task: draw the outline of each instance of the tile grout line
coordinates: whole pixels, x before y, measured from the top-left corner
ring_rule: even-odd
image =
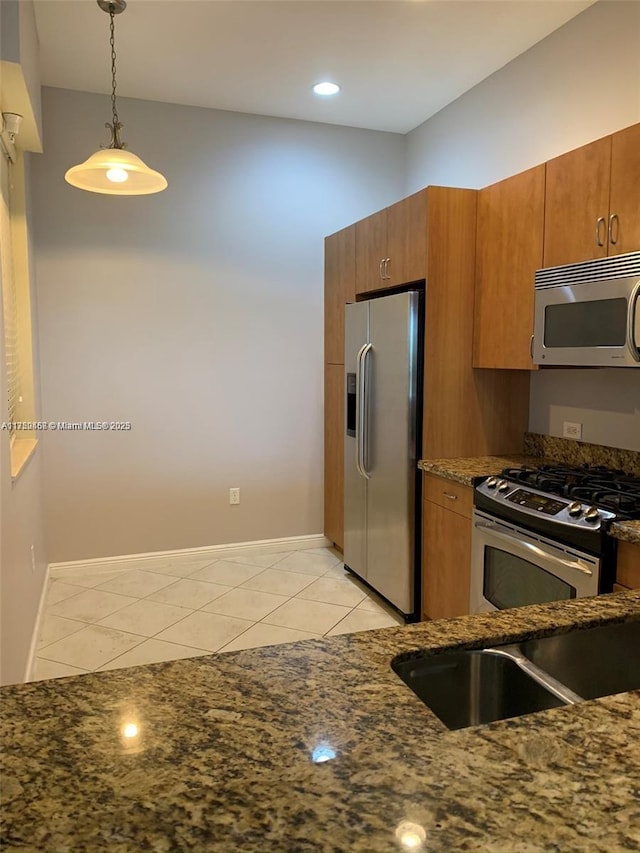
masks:
[[[349,607],[348,611],[335,623],[324,632],[317,634],[323,637],[350,615],[367,596],[362,599],[354,605],[349,605],[299,598],[301,593],[315,582],[326,577],[340,581],[342,578],[329,575],[340,563],[339,559],[333,563],[319,575],[285,569],[275,568],[288,557],[299,552],[295,551],[288,551],[282,553],[275,562],[268,566],[263,567],[248,563],[243,563],[239,560],[234,560],[236,564],[259,569],[253,577],[234,585],[222,584],[216,584],[219,586],[228,586],[229,588],[206,603],[194,608],[167,602],[156,602],[149,597],[182,580],[197,580],[198,582],[215,584],[218,582],[193,578],[193,575],[204,569],[224,560],[224,558],[219,558],[209,562],[204,566],[198,566],[188,575],[172,575],[160,572],[155,572],[158,576],[172,579],[168,584],[143,596],[126,593],[114,593],[110,590],[101,589],[101,583],[90,587],[84,587],[78,592],[71,595],[57,603],[70,600],[83,592],[94,590],[105,593],[121,595],[135,600],[120,606],[111,613],[92,621],[86,622],[80,619],[56,614],[47,614],[77,622],[83,626],[59,639],[59,641],[78,633],[86,627],[95,626],[114,631],[134,637],[140,640],[125,651],[113,656],[99,666],[103,667],[137,648],[148,640],[157,639],[158,635],[185,620],[197,612],[204,612],[216,616],[225,616],[236,619],[243,619],[243,617],[203,610],[218,599],[234,590],[239,589],[249,592],[267,592],[263,590],[256,590],[243,586],[270,569],[309,578],[308,583],[292,595],[287,596],[285,601],[278,604],[259,620],[242,620],[252,622],[237,635],[222,646],[213,650],[202,649],[183,643],[173,643],[182,647],[202,651],[206,654],[214,654],[222,651],[229,645],[257,625],[282,628],[295,631],[301,629],[278,625],[264,621],[276,610],[293,600],[306,603],[318,603],[330,606]],[[150,636],[137,634],[129,630],[125,630],[100,624],[101,620],[113,615],[138,602],[147,601],[184,609],[187,613],[159,630]],[[45,646],[39,647],[36,656],[53,663],[69,666],[79,669],[85,669],[72,664],[68,664],[62,661],[56,661],[39,654],[40,650],[44,651],[58,641],[55,640]],[[154,575],[153,566],[140,568],[131,566],[117,572],[118,575],[133,571],[145,571]],[[59,580],[64,583],[73,577],[66,577],[60,578],[54,578],[54,582]],[[102,582],[107,583],[111,580],[117,580],[117,576]],[[282,595],[282,593],[269,592],[265,594]],[[323,557],[324,555],[319,554],[314,556]],[[158,642],[173,642],[167,640]]]

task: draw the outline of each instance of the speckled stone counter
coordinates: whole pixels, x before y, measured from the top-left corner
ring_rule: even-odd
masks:
[[[528,466],[533,466],[541,464],[543,460],[539,457],[519,455],[511,456],[489,456],[424,460],[418,461],[418,466],[421,470],[473,487],[479,479],[500,473],[502,469],[509,467]]]
[[[620,470],[635,476],[640,476],[640,452],[592,444],[585,442],[534,433],[525,433],[524,440],[524,452],[533,456],[546,458],[552,460],[563,462],[570,465],[598,465]]]
[[[640,520],[634,521],[626,521],[614,523],[610,528],[609,533],[616,538],[630,543],[640,545]]]
[[[450,732],[391,671],[389,661],[399,653],[425,648],[433,653],[452,647],[477,647],[612,621],[640,619],[640,591],[429,623],[10,687],[2,690],[3,742],[3,849],[57,853],[216,851],[223,853],[382,853],[401,849],[495,853],[599,853],[640,849],[640,691],[474,728]],[[414,824],[412,840],[423,843],[402,848],[398,839],[406,822]]]

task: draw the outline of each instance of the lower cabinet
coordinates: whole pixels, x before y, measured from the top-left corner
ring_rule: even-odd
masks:
[[[626,589],[640,589],[640,544],[635,544],[624,541],[618,541],[618,549],[616,578],[615,591],[623,591]]]
[[[471,516],[473,491],[471,487],[458,484],[434,475],[424,474],[422,577],[422,618],[435,620],[469,614],[471,550]]]
[[[324,534],[343,550],[344,508],[343,484],[344,480],[344,365],[325,364],[325,408],[324,431]]]

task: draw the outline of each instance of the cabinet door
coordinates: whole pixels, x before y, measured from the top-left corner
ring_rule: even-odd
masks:
[[[463,516],[429,501],[423,501],[423,557],[422,580],[422,605],[423,617],[431,619],[447,618],[469,614],[471,550],[471,521]]]
[[[381,263],[387,256],[387,244],[386,233],[387,213],[386,208],[356,223],[356,290],[357,294],[378,290],[389,286],[388,281],[381,278]]]
[[[388,273],[390,277],[386,286],[393,286],[425,279],[426,275],[427,231],[427,191],[423,190],[406,198],[387,208],[387,241]]]
[[[640,545],[631,543],[624,541],[619,541],[618,546],[616,581],[626,587],[633,589],[640,589]]]
[[[325,238],[325,363],[344,364],[344,315],[345,303],[355,301],[355,226],[351,226]]]
[[[612,146],[610,214],[614,219],[611,224],[609,255],[615,255],[640,250],[640,123],[612,135]]]
[[[545,166],[541,165],[481,190],[478,195],[473,367],[535,370],[531,356],[530,342],[533,333],[535,273],[543,264],[545,183]]]
[[[343,549],[344,511],[343,485],[344,481],[344,366],[330,364],[325,366],[324,435],[324,534],[341,549]]]
[[[607,228],[609,212],[609,197],[611,162],[611,137],[606,137],[549,161],[546,165],[546,179],[544,261],[545,267],[574,263],[607,256]],[[605,220],[598,229],[597,224],[599,217]]]

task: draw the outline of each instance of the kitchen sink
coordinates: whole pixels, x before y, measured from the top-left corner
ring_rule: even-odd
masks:
[[[545,710],[565,704],[562,700],[531,677],[512,659],[492,650],[475,650],[450,653],[392,663],[393,670],[439,718],[449,729],[457,729]]]
[[[539,668],[572,690],[585,700],[640,688],[640,621],[635,621],[586,629],[551,637],[526,641],[519,646],[524,656]]]
[[[440,654],[408,658],[402,654],[391,662],[392,669],[441,720],[451,730],[524,715],[611,694],[640,688],[640,621],[577,630],[570,633],[485,649],[444,652]]]

